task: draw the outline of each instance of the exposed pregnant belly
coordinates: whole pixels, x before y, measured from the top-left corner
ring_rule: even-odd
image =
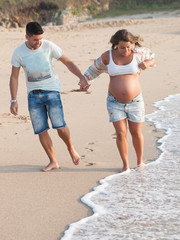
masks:
[[[140,83],[138,78],[139,76],[139,74],[135,74],[137,75],[124,75],[114,76],[110,76],[109,91],[118,101],[123,102],[130,102],[134,98],[141,93],[141,88]]]

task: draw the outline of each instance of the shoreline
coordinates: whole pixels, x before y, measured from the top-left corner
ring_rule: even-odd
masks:
[[[152,162],[147,163],[144,165],[144,169],[134,169],[120,173],[111,175],[99,181],[99,185],[93,188],[93,190],[81,198],[82,203],[83,203],[92,209],[93,214],[69,225],[69,228],[65,231],[61,240],[68,240],[74,237],[73,239],[84,236],[86,236],[88,240],[90,235],[95,236],[95,239],[103,239],[103,231],[106,227],[106,234],[113,237],[119,234],[123,237],[126,235],[129,237],[136,235],[139,240],[143,236],[144,238],[144,226],[148,238],[156,237],[157,229],[152,230],[155,224],[151,221],[156,219],[156,224],[159,223],[159,235],[166,237],[167,235],[167,225],[169,228],[169,237],[178,237],[178,232],[176,228],[172,229],[173,224],[169,227],[169,220],[174,217],[177,225],[177,217],[170,213],[174,210],[176,213],[178,205],[176,198],[176,193],[177,189],[173,185],[172,175],[177,184],[178,181],[174,173],[175,168],[170,165],[176,166],[176,171],[178,168],[178,150],[175,151],[173,141],[175,135],[178,140],[179,122],[177,121],[175,125],[173,121],[178,120],[178,114],[180,109],[177,103],[180,101],[180,94],[173,94],[155,103],[157,110],[146,116],[147,120],[153,123],[156,129],[162,129],[166,133],[158,141],[159,145],[158,148],[162,153]],[[134,220],[138,219],[140,224],[130,227],[128,223],[128,218]],[[145,228],[143,218],[149,218],[149,224]],[[162,208],[169,217],[169,219],[164,218]],[[173,99],[176,101],[176,105],[177,111],[173,111],[174,104]],[[171,193],[171,201],[169,201],[169,197],[166,193],[170,191]],[[159,208],[153,205],[159,205],[161,208],[161,212],[155,211]],[[133,184],[138,178],[138,186],[134,187]],[[145,213],[143,212],[144,208],[144,202],[147,202]],[[168,110],[172,113],[166,116],[166,111]],[[149,225],[152,222],[152,229],[150,230]],[[136,200],[136,194],[140,195]],[[134,215],[132,209],[136,209]],[[163,232],[161,225],[165,227]],[[159,182],[161,183],[161,187],[159,189]],[[157,199],[163,202],[158,203]],[[133,231],[128,231],[129,227]],[[139,234],[139,229],[141,232],[141,237]],[[167,182],[170,176],[171,180]],[[134,191],[133,195],[130,190]],[[132,204],[132,197],[134,198]],[[146,201],[150,198],[149,202]],[[159,177],[156,171],[158,171]],[[162,176],[165,178],[162,180]],[[130,221],[133,225],[132,220]],[[171,164],[169,165],[169,160]],[[114,190],[114,185],[116,186]]]
[[[2,90],[0,112],[0,129],[1,133],[0,146],[1,161],[0,166],[0,196],[1,211],[0,222],[2,227],[1,240],[9,239],[44,240],[60,239],[70,224],[92,214],[91,209],[81,203],[80,198],[97,186],[99,180],[118,172],[122,165],[120,157],[115,145],[114,132],[112,125],[108,121],[106,102],[107,88],[109,79],[107,75],[103,74],[92,83],[88,94],[76,91],[78,81],[58,62],[54,62],[55,70],[58,74],[63,88],[62,98],[66,120],[69,127],[74,144],[82,159],[78,167],[74,167],[64,145],[59,139],[55,131],[50,130],[50,134],[54,143],[55,151],[62,169],[46,173],[41,173],[40,169],[45,166],[48,160],[37,139],[33,134],[31,124],[28,120],[27,101],[24,73],[21,69],[20,76],[18,96],[20,119],[14,118],[9,114],[9,89],[8,82],[10,71],[10,59],[14,48],[24,41],[24,28],[21,32],[5,31],[0,38],[2,49],[2,59],[1,72],[3,77],[0,85]],[[148,19],[140,24],[127,25],[128,30],[141,35],[145,40],[144,45],[149,47],[156,53],[157,67],[143,72],[140,79],[145,103],[146,115],[152,112],[156,109],[152,104],[171,94],[180,93],[180,84],[177,78],[179,71],[178,58],[179,60],[178,49],[180,37],[179,30],[180,18],[170,18]],[[66,54],[80,67],[83,73],[89,65],[104,51],[110,47],[108,38],[122,26],[110,27],[105,28],[83,29],[79,31],[45,31],[45,38],[51,40],[64,49]],[[143,126],[143,134],[145,139],[144,160],[150,161],[156,158],[159,154],[157,139],[164,133],[158,130],[150,122],[145,122]],[[135,167],[136,161],[131,142],[130,136],[128,135],[130,168]]]

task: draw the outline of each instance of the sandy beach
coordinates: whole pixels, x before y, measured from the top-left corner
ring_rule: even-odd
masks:
[[[43,166],[47,165],[48,161],[47,157],[39,142],[38,137],[34,136],[27,108],[27,98],[24,73],[22,69],[20,73],[18,96],[19,108],[19,114],[16,118],[9,113],[10,100],[9,87],[9,80],[11,68],[10,62],[12,53],[16,47],[25,41],[25,29],[20,29],[9,30],[0,28],[1,57],[2,61],[0,66],[1,76],[0,85],[1,89],[0,100],[0,180],[0,240],[59,240],[70,223],[92,214],[91,209],[81,203],[80,198],[98,184],[99,180],[109,175],[119,172],[122,164],[115,142],[115,136],[113,127],[108,121],[108,114],[106,108],[106,100],[109,78],[107,74],[103,74],[93,82],[87,93],[78,91],[78,80],[59,62],[54,62],[56,72],[57,72],[63,88],[62,97],[66,122],[70,129],[74,145],[81,156],[81,162],[79,166],[74,166],[63,142],[59,139],[55,130],[49,131],[53,141],[55,150],[61,169],[55,171],[44,173],[40,171]],[[44,38],[53,41],[63,49],[66,55],[78,65],[82,72],[103,52],[112,47],[109,43],[110,38],[118,29],[125,28],[134,33],[141,35],[144,39],[144,46],[149,47],[156,54],[157,66],[142,73],[140,77],[147,115],[157,109],[152,104],[172,94],[180,93],[180,69],[179,65],[180,51],[179,45],[180,41],[180,16],[175,13],[168,15],[162,15],[154,18],[123,20],[116,19],[96,21],[100,24],[81,23],[76,27],[45,27]],[[144,154],[144,161],[149,162],[157,158],[159,151],[156,147],[156,141],[163,135],[162,131],[155,129],[152,123],[146,121],[143,126],[143,131],[145,143]],[[131,168],[136,167],[136,158],[131,143],[130,135],[128,136],[129,144],[129,159]]]

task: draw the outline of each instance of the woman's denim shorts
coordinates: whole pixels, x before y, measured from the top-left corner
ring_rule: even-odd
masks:
[[[138,123],[140,122],[144,122],[145,118],[145,114],[143,97],[141,93],[131,101],[127,103],[123,103],[117,100],[114,96],[109,93],[108,92],[107,101],[107,107],[109,115],[109,121],[112,122],[121,121],[119,120],[127,119],[130,121]]]
[[[64,120],[64,116],[62,104],[60,96],[60,93],[57,91],[44,91],[40,90],[39,92],[35,90],[36,91],[31,91],[28,96],[28,107],[32,124],[34,131],[35,134],[39,134],[49,129],[48,118],[49,116],[52,126],[52,128],[57,129],[63,128],[67,125],[66,124]]]

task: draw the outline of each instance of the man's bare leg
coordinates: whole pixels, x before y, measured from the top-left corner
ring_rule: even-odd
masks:
[[[143,166],[143,155],[144,139],[142,133],[141,127],[142,129],[142,123],[138,123],[130,122],[129,120],[129,129],[132,136],[132,140],[134,148],[136,153],[137,159],[137,166]]]
[[[126,119],[123,119],[123,120],[115,122],[113,122],[114,127],[116,131],[117,138],[116,139],[116,143],[121,157],[123,162],[123,167],[120,172],[124,172],[125,171],[129,168],[128,155],[128,151],[127,134],[127,124]]]
[[[80,163],[80,157],[78,153],[76,152],[74,148],[71,140],[69,128],[66,125],[64,128],[58,129],[57,130],[59,137],[63,140],[66,145],[70,155],[74,164],[77,165]]]
[[[46,167],[41,170],[44,171],[44,172],[59,168],[59,165],[56,159],[55,153],[53,147],[52,141],[48,133],[48,131],[46,131],[40,134],[39,135],[39,139],[42,145],[50,160],[50,162]]]

